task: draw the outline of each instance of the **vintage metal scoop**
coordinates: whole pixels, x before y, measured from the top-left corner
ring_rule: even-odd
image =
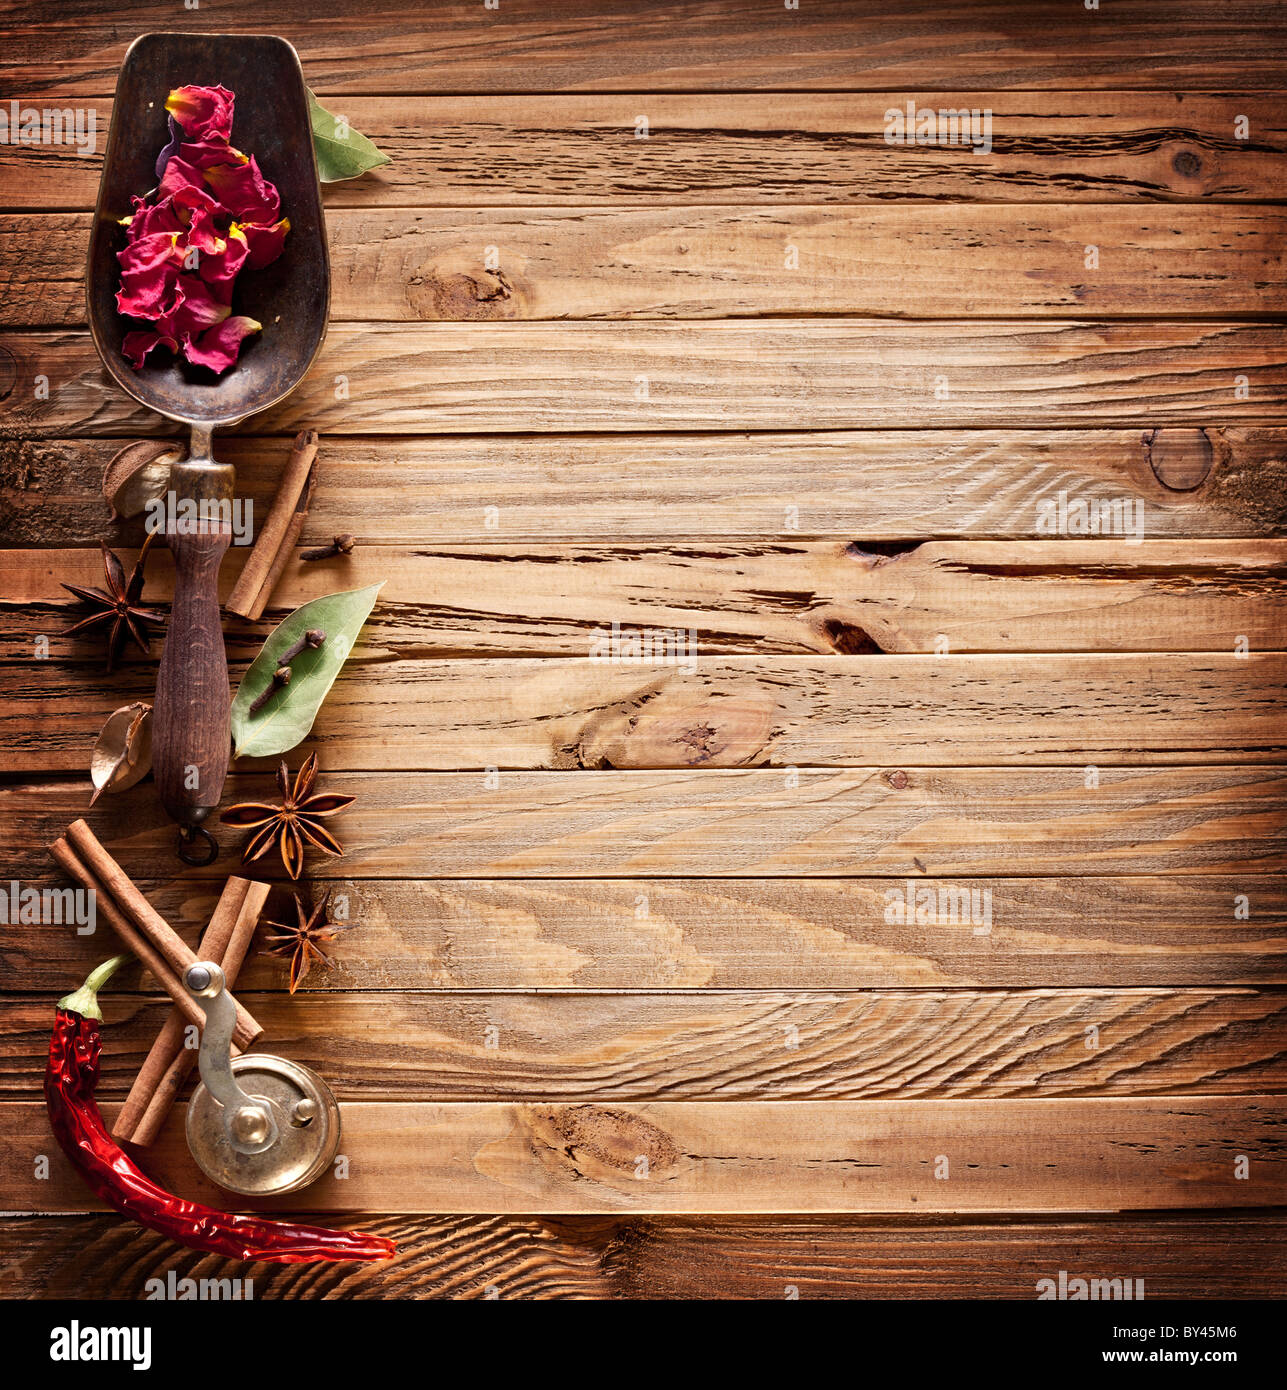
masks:
[[[213,36],[159,33],[142,36],[130,47],[120,70],[89,250],[87,282],[88,315],[94,343],[109,375],[126,393],[161,415],[191,428],[190,456],[171,470],[166,538],[175,560],[175,596],[157,680],[153,736],[153,766],[162,804],[190,841],[220,799],[230,751],[230,694],[217,591],[219,565],[230,542],[234,469],[212,458],[212,431],[270,407],[288,394],[306,373],[325,335],[329,297],[329,265],[307,96],[298,58],[291,44],[272,36]],[[165,101],[174,86],[220,84],[236,94],[232,144],[256,157],[266,177],[277,185],[290,228],[282,256],[262,270],[246,271],[237,282],[233,311],[248,314],[264,326],[221,377],[156,352],[136,371],[121,353],[122,337],[134,325],[117,313],[118,261],[125,234],[118,220],[132,213],[131,199],[154,189],[156,156],[168,141]],[[206,504],[204,521],[184,524],[194,509],[183,502]]]

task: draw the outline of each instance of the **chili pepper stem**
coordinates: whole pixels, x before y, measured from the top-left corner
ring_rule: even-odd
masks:
[[[119,967],[130,958],[123,953],[104,962],[90,974],[81,987],[58,1001],[58,1008],[67,1012],[74,1012],[86,1018],[102,1022],[103,1015],[97,1001],[97,994]]]

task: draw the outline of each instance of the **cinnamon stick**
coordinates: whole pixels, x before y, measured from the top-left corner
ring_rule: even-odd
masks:
[[[104,917],[123,942],[159,982],[188,1020],[200,1027],[204,1021],[204,1013],[183,987],[165,959],[129,920],[116,904],[103,881],[90,871],[64,838],[60,837],[51,847],[51,855],[61,867],[94,895],[96,913]]]
[[[268,515],[261,528],[236,584],[224,606],[227,611],[250,620],[256,620],[261,616],[289,556],[299,538],[311,501],[319,436],[315,430],[305,430],[297,435]]]
[[[288,562],[293,556],[303,530],[311,504],[316,482],[316,465],[308,473],[303,491],[289,520],[278,549],[262,585],[257,611],[251,616],[258,618],[267,604]]]
[[[181,982],[181,976],[197,958],[194,952],[156,911],[98,840],[84,820],[76,820],[68,829],[66,838],[89,873],[100,881],[107,894],[128,918],[136,936],[143,936],[168,967],[160,978],[162,984],[180,1006],[191,1001]],[[239,1002],[234,1001],[237,1015],[234,1043],[243,1048],[249,1046],[264,1030]],[[198,1009],[196,1022],[204,1022],[204,1012]],[[133,950],[135,946],[124,933],[120,933]]]
[[[187,1019],[174,1008],[161,1029],[111,1130],[116,1139],[144,1147],[155,1140],[197,1059],[197,1050],[186,1045]],[[270,886],[234,876],[228,880],[200,944],[201,957],[222,965],[229,990],[233,985],[249,947]]]
[[[190,1026],[184,1014],[173,1007],[135,1080],[128,1097],[112,1127],[113,1136],[120,1140],[130,1140],[166,1070],[185,1041],[185,1030]],[[232,876],[227,882],[201,941],[200,952],[203,959],[221,963],[246,892],[247,880]]]

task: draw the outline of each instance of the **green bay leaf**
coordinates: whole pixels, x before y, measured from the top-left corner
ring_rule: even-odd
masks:
[[[308,93],[311,126],[319,176],[321,182],[334,182],[358,177],[373,168],[391,162],[369,139],[350,127],[342,117],[335,116],[320,105],[310,89]]]
[[[374,605],[382,584],[340,592],[310,601],[293,612],[272,631],[240,683],[232,703],[231,722],[234,756],[273,756],[295,747],[310,731],[318,711]],[[250,706],[271,684],[282,655],[311,629],[319,629],[327,635],[322,647],[306,648],[291,660],[292,681],[253,716]]]

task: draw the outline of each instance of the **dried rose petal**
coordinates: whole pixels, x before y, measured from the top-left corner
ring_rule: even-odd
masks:
[[[205,170],[215,165],[235,165],[247,163],[248,157],[222,139],[212,139],[198,142],[186,142],[181,145],[177,153],[185,162],[201,170]]]
[[[130,245],[139,238],[162,233],[178,233],[186,229],[171,198],[154,204],[147,204],[144,200],[136,198],[134,202],[135,211],[127,224],[129,228],[128,241]]]
[[[149,353],[158,347],[165,347],[175,351],[179,348],[176,340],[152,330],[138,330],[125,334],[122,341],[122,352],[136,370],[142,368]]]
[[[275,186],[263,177],[252,154],[243,165],[216,165],[205,170],[206,181],[223,207],[239,220],[261,224],[275,222],[280,211],[280,200]]]
[[[222,303],[230,305],[235,278],[246,261],[250,250],[245,231],[240,225],[234,222],[229,227],[218,248],[214,252],[201,255],[199,263],[200,277],[209,284],[215,296]]]
[[[234,95],[222,86],[174,88],[167,102],[169,139],[156,162],[158,189],[148,198],[135,198],[133,215],[122,219],[127,245],[118,255],[122,276],[116,302],[121,313],[151,326],[126,333],[121,350],[137,370],[158,346],[179,352],[194,364],[221,373],[235,362],[245,337],[262,329],[254,319],[230,313],[236,278],[243,267],[263,268],[280,255],[291,223],[280,214],[278,189],[264,177],[255,160],[230,145]]]
[[[234,94],[219,85],[212,87],[186,86],[171,90],[165,108],[175,119],[188,137],[200,140],[218,136],[226,140],[230,138],[233,122]]]
[[[176,155],[168,161],[165,173],[158,187],[158,198],[163,200],[182,189],[193,188],[204,191],[205,187],[203,171],[190,164]]]
[[[247,316],[230,316],[185,346],[186,355],[193,364],[206,367],[218,374],[226,370],[237,360],[244,337],[261,331],[262,325]]]
[[[272,224],[247,223],[238,225],[248,245],[247,264],[252,268],[262,268],[276,259],[282,252],[286,235],[290,228],[289,218],[284,218]]]
[[[196,273],[181,275],[178,286],[179,302],[174,311],[162,326],[166,331],[186,345],[189,340],[200,335],[229,317],[230,309],[212,291],[210,286]]]
[[[179,244],[185,255],[186,269],[197,269],[199,259],[220,254],[225,250],[226,240],[216,221],[217,211],[209,208],[195,207],[190,210],[188,224],[180,238]],[[198,261],[187,257],[187,253],[194,249],[198,252]]]
[[[178,277],[182,262],[182,255],[177,245],[177,234],[161,233],[139,238],[129,244],[119,257],[122,267],[121,286],[116,295],[118,311],[127,316],[154,320],[173,310]]]

